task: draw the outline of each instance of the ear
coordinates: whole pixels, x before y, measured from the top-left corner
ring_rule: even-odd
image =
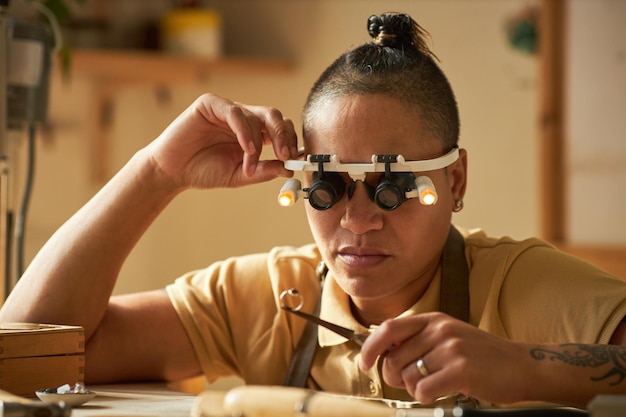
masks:
[[[465,194],[467,181],[467,151],[462,148],[459,151],[459,158],[453,165],[448,168],[448,171],[452,196],[455,201],[460,199],[462,200]]]

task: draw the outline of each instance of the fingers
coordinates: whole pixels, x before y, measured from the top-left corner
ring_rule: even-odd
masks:
[[[289,119],[284,118],[281,112],[274,108],[255,106],[247,106],[245,107],[260,118],[264,122],[263,137],[263,145],[271,144],[275,154],[279,160],[285,160],[297,157],[297,137],[293,122]]]
[[[429,315],[420,315],[390,320],[384,322],[366,339],[361,352],[361,361],[360,365],[363,370],[368,370],[375,365],[377,358],[382,355],[394,357],[400,354],[394,348],[404,345],[405,350],[408,339],[417,337],[426,327],[430,319]]]
[[[262,150],[264,145],[272,145],[276,158],[281,161],[297,156],[297,135],[292,121],[283,117],[282,113],[276,109],[268,107],[243,105],[211,94],[205,94],[198,99],[195,109],[201,114],[204,119],[206,126],[196,126],[196,128],[205,132],[205,140],[211,141],[217,131],[223,131],[237,142],[243,152],[242,169],[244,175],[250,177],[254,175],[259,165]]]
[[[395,384],[396,387],[406,387],[409,392],[413,394],[411,387],[416,386],[418,382],[432,375],[435,370],[431,362],[427,366],[428,356],[427,354],[413,362],[408,363],[400,372],[402,384]]]
[[[281,161],[297,157],[297,137],[293,123],[290,119],[286,119],[278,109],[268,107],[239,105],[231,113],[233,124],[242,130],[236,131],[238,140],[244,151],[243,168],[246,175],[250,176],[254,175],[257,169],[262,149],[266,145],[272,145],[275,156]]]
[[[450,380],[450,376],[456,374],[449,369],[445,369],[452,364],[442,357],[438,351],[430,351],[430,352],[409,363],[400,371],[401,379],[401,383],[395,386],[399,388],[405,388],[407,392],[419,401],[423,403],[431,403],[435,401],[439,398],[450,394],[453,389],[444,387],[451,387],[458,381],[458,377]]]
[[[424,402],[432,402],[434,398],[431,400],[428,396],[429,392],[423,388],[426,383],[425,379],[433,376],[436,370],[437,370],[429,359],[427,354],[414,362],[408,364],[401,370],[402,384],[396,387],[404,388],[414,397]]]
[[[247,106],[210,94],[204,94],[195,101],[169,125],[149,146],[149,153],[156,166],[176,185],[184,188],[189,186],[198,188],[237,187],[269,180],[279,176],[288,177],[294,174],[284,168],[283,160],[297,157],[297,137],[292,121],[283,117],[279,111],[269,107]],[[276,156],[260,161],[264,145],[271,145]]]
[[[459,371],[466,364],[467,353],[463,347],[465,342],[460,334],[467,326],[441,313],[430,313],[415,316],[399,318],[383,323],[366,341],[362,349],[361,367],[366,370],[373,366],[378,356],[382,356],[382,377],[388,385],[398,388],[404,388],[419,401],[426,403],[431,402],[458,389]],[[456,378],[450,379],[450,375],[456,375]],[[384,350],[392,344],[393,348]]]
[[[436,363],[426,358],[436,355],[437,351],[435,348],[440,347],[442,342],[436,333],[428,330],[422,330],[420,333],[406,339],[404,343],[391,351],[385,357],[382,370],[383,377],[388,384],[397,387],[409,387],[414,385],[415,381],[435,373],[439,370]],[[407,368],[409,370],[408,379],[406,373]],[[420,367],[416,366],[421,359]]]

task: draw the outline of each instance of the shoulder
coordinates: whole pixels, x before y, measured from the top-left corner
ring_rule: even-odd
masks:
[[[319,251],[315,244],[298,247],[286,246],[277,247],[271,250],[268,255],[267,260],[268,269],[270,274],[276,274],[281,275],[288,274],[313,273],[314,275],[321,258]]]
[[[205,372],[209,379],[226,374],[239,374],[249,383],[279,384],[286,369],[291,352],[303,330],[305,322],[299,318],[293,319],[280,309],[280,294],[286,289],[297,288],[303,295],[305,308],[310,311],[319,297],[320,287],[316,272],[319,254],[314,244],[301,247],[277,247],[267,252],[233,257],[214,263],[203,269],[192,271],[182,276],[167,288],[170,299],[188,334]],[[258,366],[259,360],[263,363],[274,363],[271,373],[265,366]]]
[[[465,239],[465,252],[470,269],[476,268],[489,270],[494,269],[500,270],[509,268],[518,261],[523,258],[524,262],[531,261],[530,263],[534,263],[531,259],[541,254],[550,253],[558,257],[560,256],[559,251],[552,245],[547,242],[537,238],[530,238],[522,240],[517,240],[508,236],[498,237],[489,236],[481,229],[465,229],[457,227]]]
[[[268,254],[269,260],[278,263],[285,262],[291,262],[307,264],[314,267],[318,264],[321,258],[318,248],[315,244],[308,244],[300,247],[288,246],[281,246],[273,248]]]
[[[194,287],[206,292],[242,291],[247,293],[253,289],[260,290],[264,288],[274,292],[289,285],[296,287],[308,281],[316,283],[316,275],[315,271],[320,259],[319,251],[314,243],[300,247],[286,246],[276,247],[266,253],[257,253],[231,257],[214,263],[203,269],[192,271],[177,279],[175,285],[179,287]]]
[[[465,231],[466,254],[470,268],[470,284],[475,320],[480,320],[482,327],[494,333],[518,340],[547,341],[558,342],[564,341],[607,342],[616,324],[626,313],[626,282],[588,262],[563,252],[543,240],[534,238],[522,240],[516,240],[509,237],[490,237],[479,230]]]
[[[492,250],[506,252],[516,252],[520,253],[530,248],[537,247],[549,248],[554,249],[554,246],[547,242],[537,238],[531,238],[520,240],[507,236],[496,237],[488,235],[481,229],[465,229],[457,227],[465,239],[466,249],[470,254],[474,253],[478,253],[482,251],[488,252]]]
[[[460,229],[465,238],[466,250],[466,255],[469,265],[480,268],[495,268],[504,273],[512,269],[526,273],[531,272],[536,275],[553,274],[571,281],[577,276],[583,276],[587,278],[598,275],[613,278],[623,283],[621,279],[612,276],[591,263],[560,250],[550,243],[538,238],[532,238],[517,240],[510,237],[491,237],[480,229]]]
[[[273,281],[291,281],[295,284],[299,277],[313,275],[321,258],[317,246],[313,244],[309,244],[301,247],[287,246],[282,246],[276,247],[265,253],[252,254],[230,258],[222,262],[212,266],[233,274],[235,279],[239,280],[256,279],[262,276],[267,276]]]

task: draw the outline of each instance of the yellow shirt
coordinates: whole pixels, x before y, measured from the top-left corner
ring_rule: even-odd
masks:
[[[278,247],[266,254],[257,254],[231,258],[214,264],[205,269],[188,273],[167,287],[168,294],[188,334],[204,373],[209,381],[225,376],[239,376],[248,384],[281,385],[291,358],[305,326],[305,321],[281,309],[279,297],[283,290],[295,288],[304,296],[303,311],[312,312],[321,291],[316,271],[320,256],[314,244],[300,248]],[[496,239],[487,237],[481,232],[466,233],[465,253],[469,267],[470,323],[486,331],[511,340],[545,342],[607,343],[617,325],[626,314],[626,283],[591,265],[556,250],[542,241],[534,239],[519,242],[506,238]],[[348,395],[405,400],[412,399],[405,391],[391,388],[385,385],[377,368],[364,373],[358,367],[360,351],[359,346],[320,327],[318,338],[319,343],[308,382],[309,388]],[[366,330],[351,316],[348,298],[328,273],[322,294],[320,317],[358,331]],[[436,275],[419,302],[401,315],[410,315],[439,310],[440,274]]]

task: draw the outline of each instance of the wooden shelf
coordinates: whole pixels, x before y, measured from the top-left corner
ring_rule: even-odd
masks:
[[[171,84],[201,81],[216,73],[238,74],[255,73],[276,73],[287,72],[293,69],[293,64],[285,61],[266,59],[229,57],[217,59],[211,59],[137,50],[121,50],[80,49],[72,51],[72,74],[88,76],[92,78],[106,83],[121,84],[133,83],[154,84]]]
[[[70,77],[86,77],[96,85],[93,102],[92,121],[95,130],[91,136],[93,142],[92,175],[95,181],[102,182],[109,178],[108,165],[108,136],[113,112],[114,98],[118,91],[133,85],[143,85],[154,86],[158,88],[174,86],[178,84],[201,82],[216,74],[223,74],[243,76],[250,74],[278,74],[290,72],[294,67],[292,63],[283,60],[229,57],[217,59],[210,59],[170,54],[156,51],[89,49],[73,49],[72,54],[72,61]]]

